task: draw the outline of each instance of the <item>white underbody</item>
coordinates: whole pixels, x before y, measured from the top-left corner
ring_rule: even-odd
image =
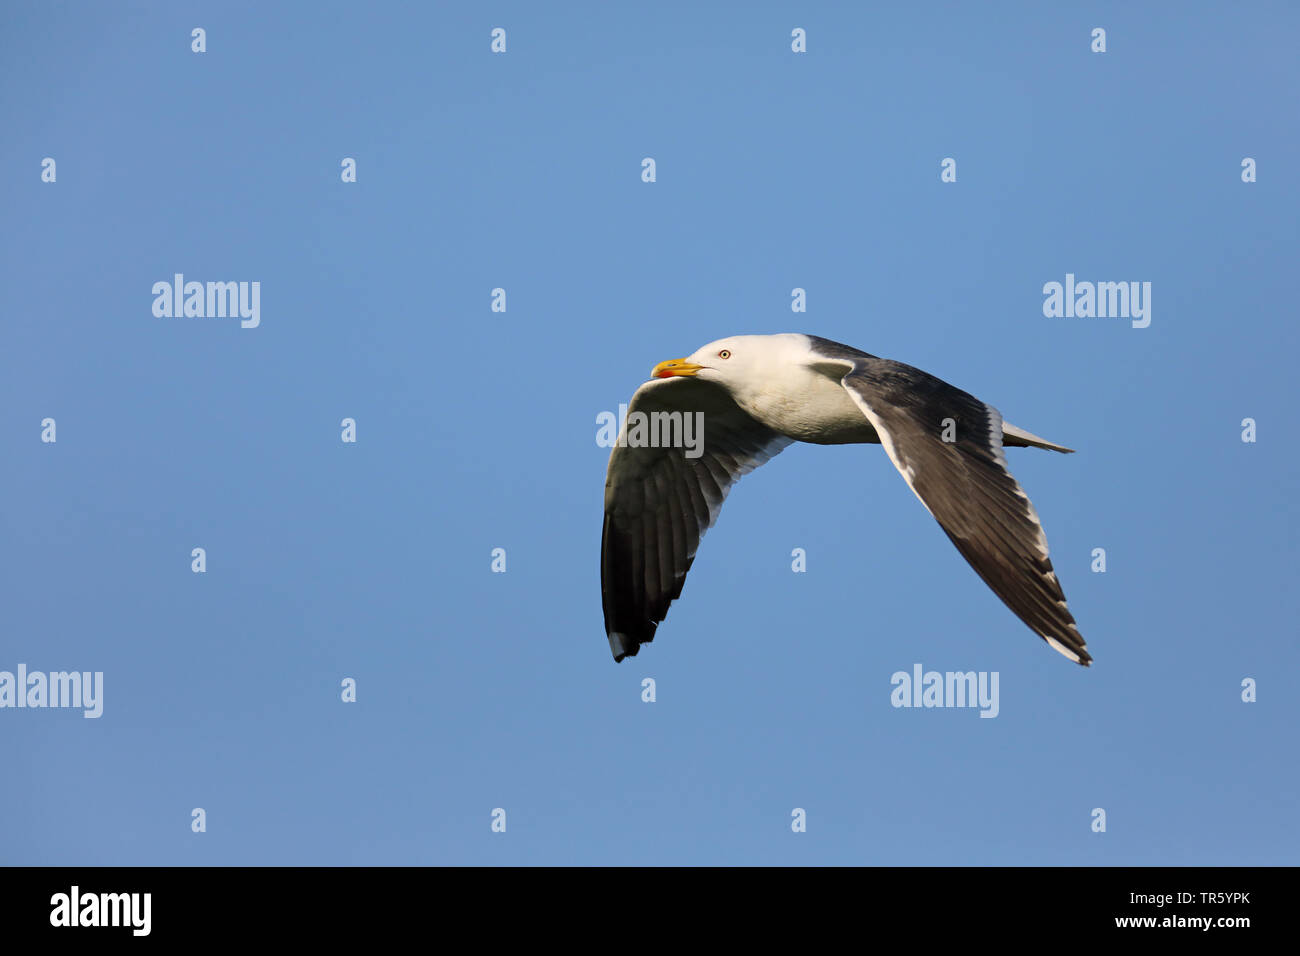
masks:
[[[877,433],[840,381],[845,371],[829,369],[831,375],[802,364],[784,369],[782,375],[768,377],[757,387],[736,398],[742,408],[765,425],[793,439],[818,444],[880,443]]]

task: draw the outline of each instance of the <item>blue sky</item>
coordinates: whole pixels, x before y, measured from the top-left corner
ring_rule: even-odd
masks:
[[[1293,864],[1300,862],[1295,745],[1297,486],[1295,353],[1297,11],[1290,4],[813,5],[333,4],[79,4],[6,6],[0,31],[0,170],[5,318],[0,330],[1,669],[103,671],[105,711],[0,708],[0,862],[22,864]],[[615,666],[602,629],[598,563],[606,449],[596,444],[597,414],[626,402],[653,364],[728,334],[807,331],[927,369],[1077,455],[1010,449],[1010,466],[1035,502],[1094,667],[1075,667],[1031,634],[976,578],[877,447],[794,447],[738,485],[653,646]],[[1000,674],[1000,713],[890,707],[891,674],[923,668]],[[262,321],[154,317],[152,286],[180,272],[193,281],[259,281]],[[1043,283],[1079,279],[1152,282],[1152,322],[1043,316]],[[342,158],[357,159],[357,183],[340,182]],[[507,53],[489,51],[492,28],[507,30]],[[942,158],[957,160],[957,182],[939,182]],[[807,313],[791,313],[792,288],[807,289]],[[1107,30],[1107,52],[1090,52],[1092,28]],[[790,51],[793,28],[807,30],[807,54]],[[1258,182],[1241,182],[1242,158],[1257,160]],[[207,52],[190,52],[192,28],[206,29]],[[657,182],[641,182],[642,158],[656,159]],[[1258,701],[1242,702],[1242,679],[1258,680]]]

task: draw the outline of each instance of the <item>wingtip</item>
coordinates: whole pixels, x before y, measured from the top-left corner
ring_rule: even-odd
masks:
[[[612,654],[616,663],[620,663],[625,657],[634,656],[638,653],[639,645],[636,641],[618,632],[609,632],[607,636]]]
[[[1093,658],[1087,651],[1085,645],[1080,641],[1077,649],[1071,648],[1055,638],[1045,635],[1041,635],[1050,646],[1068,659],[1084,667],[1090,667]]]

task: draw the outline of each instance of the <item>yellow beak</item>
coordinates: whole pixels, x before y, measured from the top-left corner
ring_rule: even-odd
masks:
[[[703,367],[690,362],[685,359],[675,359],[661,362],[654,367],[651,374],[653,378],[666,378],[674,376],[692,376],[697,374]]]

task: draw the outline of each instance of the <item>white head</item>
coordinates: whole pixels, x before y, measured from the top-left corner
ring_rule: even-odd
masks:
[[[842,361],[832,361],[816,352],[807,335],[787,334],[733,336],[712,342],[687,357],[659,363],[651,373],[656,380],[687,376],[714,383],[726,390],[739,407],[755,419],[789,438],[814,442],[873,441],[875,433],[841,382],[848,365]]]
[[[661,362],[652,369],[653,378],[667,378],[675,376],[693,376],[735,387],[756,383],[775,374],[795,360],[808,357],[809,350],[806,337],[801,334],[787,334],[731,336],[709,343],[687,357]]]

